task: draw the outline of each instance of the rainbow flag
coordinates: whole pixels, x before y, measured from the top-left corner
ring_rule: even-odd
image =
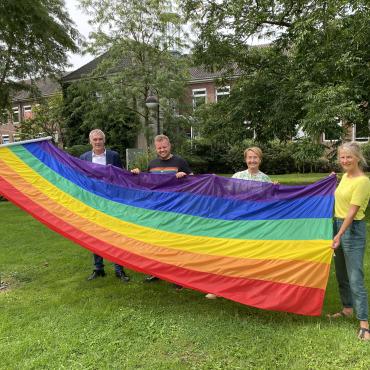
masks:
[[[331,176],[308,186],[287,186],[225,178],[214,175],[188,176],[179,180],[173,175],[142,174],[134,175],[125,170],[86,162],[73,157],[53,146],[49,141],[41,140],[0,147],[0,193],[53,230],[105,258],[133,269],[203,292],[209,292],[248,305],[264,309],[290,312],[305,315],[320,315],[331,262],[332,216],[336,178]]]

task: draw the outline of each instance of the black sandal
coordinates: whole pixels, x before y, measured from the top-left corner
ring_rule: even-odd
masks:
[[[365,339],[365,334],[368,333],[370,334],[370,330],[366,328],[360,327],[359,334],[358,333],[358,338],[361,340],[370,340],[370,337],[369,339]]]

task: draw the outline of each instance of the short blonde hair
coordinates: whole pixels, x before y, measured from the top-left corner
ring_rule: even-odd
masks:
[[[244,155],[244,159],[246,160],[247,155],[248,151],[251,151],[258,156],[261,161],[262,161],[263,154],[261,149],[259,147],[253,146],[255,147],[250,147],[246,149],[245,148]]]
[[[97,134],[103,137],[104,143],[105,141],[105,135],[103,131],[99,129],[93,129],[89,134],[89,141],[93,140],[92,139],[92,136],[95,134]]]
[[[157,142],[159,142],[167,140],[170,144],[170,139],[165,135],[164,134],[160,134],[160,135],[155,136],[154,140],[155,144]]]
[[[346,142],[339,146],[338,149],[338,159],[340,151],[345,151],[350,153],[359,160],[359,164],[362,168],[367,166],[367,163],[364,157],[359,144],[355,142],[351,141],[353,142]]]

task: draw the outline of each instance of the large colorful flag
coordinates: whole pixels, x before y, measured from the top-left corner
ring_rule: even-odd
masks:
[[[77,159],[60,150],[45,140],[0,146],[0,190],[1,194],[55,231],[105,258],[133,269],[203,292],[209,292],[248,305],[265,309],[291,312],[306,315],[320,315],[329,273],[331,255],[333,195],[336,183],[335,175],[307,186],[288,186],[225,178],[214,175],[188,176],[178,180],[174,175],[136,174],[110,166],[102,166]]]

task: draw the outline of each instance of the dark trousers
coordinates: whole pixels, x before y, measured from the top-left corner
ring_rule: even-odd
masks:
[[[104,269],[104,262],[102,257],[96,254],[93,254],[93,262],[95,270],[99,271]],[[122,273],[123,271],[123,267],[117,264],[114,264],[114,267],[115,273]]]

